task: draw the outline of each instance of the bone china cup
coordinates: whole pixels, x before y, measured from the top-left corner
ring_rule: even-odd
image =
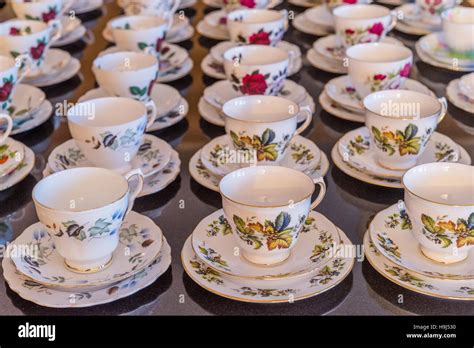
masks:
[[[385,38],[386,34],[396,25],[396,15],[391,13],[389,9],[385,7],[377,5],[362,5],[346,5],[337,7],[333,12],[335,20],[335,30],[339,43],[346,48],[361,43],[378,42]]]
[[[309,125],[312,119],[312,112],[308,109],[300,109],[298,105],[287,99],[281,97],[267,96],[246,96],[233,99],[227,102],[223,106],[223,111],[225,118],[225,126],[226,132],[232,140],[234,149],[254,154],[258,165],[276,165],[283,159],[286,150],[292,138],[296,135],[304,131]],[[297,120],[300,113],[306,113],[306,119],[302,126],[297,129]]]
[[[73,0],[64,1],[62,0],[39,0],[35,1],[27,0],[12,0],[11,4],[14,14],[20,19],[25,19],[40,20],[47,23],[51,20],[57,19],[73,4]]]
[[[47,24],[40,21],[32,20],[20,20],[13,19],[4,22],[0,24],[0,54],[11,56],[15,58],[23,54],[28,54],[32,61],[29,76],[35,76],[39,74],[41,66],[44,62],[47,51],[53,42],[60,38],[61,34],[61,23],[57,20],[50,20]]]
[[[349,1],[345,0],[323,0],[323,2],[330,11],[342,5],[353,5],[364,4],[368,4],[372,2],[372,0],[353,0]]]
[[[223,0],[224,10],[228,13],[236,10],[245,9],[265,9],[268,5],[270,1],[271,0],[253,0],[249,1],[233,0]]]
[[[147,126],[152,124],[156,116],[156,110],[152,106],[151,116],[147,121],[147,107],[140,102],[129,98],[115,97],[93,99],[77,104],[68,111],[68,123],[71,134],[80,149],[91,163],[98,167],[114,170],[120,173],[127,173],[131,168],[131,162],[137,154],[143,139],[144,132]]]
[[[13,93],[15,87],[28,73],[30,69],[31,60],[28,55],[21,55],[14,59],[8,56],[0,56],[0,112],[5,112],[9,108],[12,101]]]
[[[474,245],[474,166],[455,163],[440,162],[420,165],[411,169],[403,176],[404,194],[404,202],[412,227],[412,232],[421,246],[421,250],[425,256],[438,262],[451,263],[462,261],[467,257],[469,251]]]
[[[155,56],[143,53],[135,52],[118,52],[101,56],[95,59],[92,68],[93,72],[100,87],[113,96],[126,97],[142,101],[149,100],[150,93],[158,74],[158,61]]]
[[[348,58],[348,72],[353,85],[357,92],[358,96],[362,99],[372,92],[391,89],[398,89],[402,88],[410,73],[413,57],[411,50],[403,46],[384,43],[365,43],[350,47],[345,51]]]
[[[150,49],[156,52],[156,56],[159,57],[161,47],[165,40],[166,33],[169,27],[168,23],[165,19],[154,16],[138,15],[136,16],[122,16],[112,20],[109,25],[110,25],[115,42],[117,46],[120,50],[125,50],[139,52],[144,50],[147,54]]]
[[[270,265],[286,260],[289,256],[291,248],[296,244],[302,227],[310,211],[320,203],[326,193],[326,188],[323,178],[312,179],[304,173],[290,168],[275,166],[253,166],[234,171],[224,177],[220,182],[219,186],[225,215],[231,227],[241,255],[251,262],[258,264]],[[311,197],[315,188],[314,184],[320,185],[320,191],[316,199],[311,204]]]
[[[454,7],[458,2],[458,0],[416,0],[415,2],[419,12],[422,18],[426,21],[430,22],[434,25],[440,25],[440,16],[442,13],[444,11]]]
[[[277,95],[283,87],[284,82],[288,76],[289,56],[285,50],[279,48],[259,45],[250,45],[248,46],[240,46],[229,49],[224,54],[224,68],[227,79],[230,81],[235,91],[244,95]]]
[[[419,92],[406,90],[387,90],[369,94],[363,101],[366,112],[365,122],[370,134],[376,159],[381,166],[396,170],[405,170],[415,166],[417,161],[424,151],[429,140],[436,128],[438,123],[444,118],[447,108],[446,98],[437,98]]]
[[[123,8],[126,15],[148,15],[161,17],[167,19],[172,19],[174,14],[177,10],[181,2],[180,0],[119,0],[119,5]]]
[[[227,25],[230,35],[231,41],[247,44],[252,44],[269,45],[274,46],[282,40],[285,31],[287,27],[287,11],[282,11],[259,9],[254,9],[252,10],[238,10],[231,12],[227,15]]]
[[[111,263],[113,251],[117,248],[119,237],[119,230],[124,218],[133,207],[133,202],[143,185],[143,177],[135,172],[126,178],[110,170],[99,168],[83,167],[58,172],[43,179],[34,187],[32,195],[38,217],[41,223],[53,239],[57,251],[65,260],[66,267],[73,271],[83,273],[90,273],[99,271]],[[135,189],[131,190],[129,185],[133,177],[137,178],[138,184]]]
[[[443,31],[446,43],[449,47],[449,48],[455,52],[467,54],[471,57],[474,55],[474,8],[464,7],[456,7],[447,11],[442,14],[443,24]]]

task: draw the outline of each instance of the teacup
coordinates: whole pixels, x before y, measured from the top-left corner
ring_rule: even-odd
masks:
[[[131,211],[135,199],[143,187],[143,178],[139,172],[132,173],[126,177],[106,169],[93,167],[83,167],[58,172],[46,177],[36,184],[33,190],[32,195],[38,217],[41,223],[54,240],[55,248],[64,259],[66,267],[74,272],[89,273],[100,271],[109,265],[112,261],[112,254],[119,243],[119,229],[126,215]],[[130,184],[134,176],[138,179],[138,184]],[[132,191],[131,186],[137,186]]]
[[[170,25],[166,20],[160,17],[143,15],[138,15],[136,16],[122,16],[112,20],[109,23],[114,40],[117,46],[121,50],[126,50],[140,52],[151,53],[150,50],[155,51],[158,58],[163,43],[165,42],[165,37]]]
[[[7,56],[0,56],[0,112],[8,112],[11,102],[15,85],[19,84],[24,77],[30,72],[31,60],[28,55],[22,54],[14,59]]]
[[[92,70],[100,87],[104,89],[110,96],[127,97],[142,101],[146,101],[150,100],[150,94],[158,74],[159,64],[157,58],[153,55],[137,52],[124,51],[122,52],[112,53],[100,56],[94,60]]]
[[[444,11],[454,7],[460,1],[456,0],[416,0],[415,3],[421,17],[426,21],[435,25],[439,25],[441,22],[441,15]]]
[[[419,92],[407,90],[386,90],[373,93],[364,98],[363,103],[366,111],[365,122],[370,134],[372,146],[377,162],[384,167],[395,170],[405,170],[415,166],[417,161],[423,153],[430,138],[439,123],[445,116],[447,109],[447,103],[445,98],[436,99],[435,97]]]
[[[455,52],[466,54],[470,57],[470,60],[474,60],[474,8],[464,7],[455,7],[455,8],[448,10],[442,14],[443,24],[443,32],[445,39],[445,41],[449,48]]]
[[[373,1],[371,0],[323,0],[324,3],[327,8],[331,11],[336,8],[343,5],[350,5],[365,4],[369,4]]]
[[[417,166],[407,171],[403,177],[404,193],[404,203],[411,222],[412,232],[420,244],[422,253],[427,257],[438,262],[451,263],[462,261],[468,256],[468,252],[474,245],[474,166],[456,163],[436,162]]]
[[[245,96],[230,100],[224,104],[222,109],[225,119],[225,126],[226,132],[232,140],[234,149],[250,153],[259,165],[276,165],[283,159],[285,152],[293,137],[303,132],[310,125],[312,118],[312,112],[306,108],[301,108],[295,103],[285,98],[272,96]],[[297,129],[297,122],[298,116],[302,113],[306,113],[306,121]]]
[[[402,88],[410,73],[413,59],[412,51],[406,47],[393,44],[381,43],[366,43],[352,46],[345,51],[348,58],[348,72],[354,87],[359,97],[363,99],[370,93],[382,90]]]
[[[227,25],[231,41],[247,44],[252,44],[269,45],[274,46],[282,40],[287,27],[287,22],[288,12],[285,10],[280,11],[260,9],[255,9],[253,10],[238,10],[231,12],[227,15]]]
[[[0,113],[0,118],[0,124],[3,124],[3,121],[1,121],[2,120],[6,120],[5,121],[7,124],[6,128],[2,131],[4,132],[0,132],[0,145],[4,143],[7,139],[11,132],[13,127],[13,123],[12,119],[8,114],[4,114]]]
[[[228,13],[236,10],[243,9],[265,9],[268,5],[270,2],[270,0],[223,0],[223,6],[224,10]]]
[[[337,7],[333,12],[335,23],[335,30],[339,44],[346,48],[361,43],[378,42],[385,38],[386,34],[396,25],[396,14],[391,12],[388,8],[378,5],[368,5],[362,4],[360,5],[346,5]]]
[[[181,1],[179,0],[119,0],[119,5],[123,8],[125,13],[127,16],[138,15],[145,15],[156,16],[164,18],[168,20],[173,20],[173,16],[178,9]]]
[[[61,37],[61,23],[57,20],[52,20],[47,23],[34,20],[21,20],[11,19],[0,24],[0,54],[11,56],[15,58],[23,54],[27,54],[31,59],[31,63],[29,76],[35,76],[41,73],[41,66],[43,65],[46,54],[51,44]]]
[[[264,265],[276,264],[285,260],[289,257],[291,248],[296,244],[303,225],[310,211],[314,209],[323,200],[326,190],[323,178],[312,179],[304,173],[290,168],[275,166],[253,166],[234,171],[225,176],[219,183],[219,187],[222,199],[224,214],[231,227],[241,255],[251,262]],[[315,184],[320,186],[320,191],[316,199],[311,204],[311,197],[315,189]]]
[[[142,103],[133,99],[120,97],[107,97],[94,99],[79,103],[68,110],[68,123],[71,134],[80,149],[88,160],[95,166],[114,170],[120,173],[125,173],[131,170],[131,162],[137,154],[142,142],[145,129],[153,123],[156,116],[156,109],[153,103]],[[149,110],[150,117],[147,116]]]
[[[277,95],[281,90],[288,75],[289,59],[290,58],[288,52],[282,49],[274,47],[258,45],[248,45],[235,47],[228,50],[224,53],[224,68],[226,76],[232,85],[234,90],[243,95]]]
[[[65,1],[61,0],[39,0],[35,1],[27,0],[12,0],[11,3],[12,9],[18,19],[40,20],[47,23],[48,22],[55,19],[59,19],[71,6],[74,0],[69,0]]]
[[[462,94],[472,100],[474,100],[474,73],[469,73],[471,74],[466,74],[461,77],[458,85],[460,90]]]

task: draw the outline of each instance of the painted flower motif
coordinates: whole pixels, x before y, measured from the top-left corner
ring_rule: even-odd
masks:
[[[0,102],[2,102],[7,101],[10,97],[14,85],[13,82],[13,76],[8,77],[10,78],[4,78],[3,81],[4,85],[0,87]]]
[[[256,6],[256,2],[253,0],[240,0],[240,4],[243,6],[250,8],[254,8]]]
[[[374,23],[368,30],[369,33],[374,34],[378,36],[380,36],[382,35],[384,31],[384,27],[382,23],[378,22],[376,23]]]
[[[227,17],[223,17],[219,18],[219,25],[226,25],[227,23]]]
[[[50,7],[48,12],[44,13],[42,13],[42,19],[44,22],[48,22],[55,19],[57,15],[57,9],[53,7]]]
[[[164,37],[160,38],[158,38],[155,45],[155,48],[157,52],[161,52],[160,51],[162,47],[163,42],[165,41]]]
[[[410,75],[411,65],[410,63],[406,63],[402,69],[401,70],[399,74],[402,77],[408,77]]]
[[[356,32],[352,29],[348,28],[345,30],[345,32],[347,35],[351,35],[355,33]]]
[[[343,0],[343,3],[352,4],[358,3],[357,2],[357,0]]]
[[[278,150],[281,144],[274,142],[275,138],[275,132],[270,129],[266,129],[261,136],[255,135],[251,137],[247,135],[239,135],[232,131],[231,132],[231,137],[235,146],[242,150],[255,150],[257,154],[257,161],[275,161],[278,157]]]
[[[375,74],[374,76],[374,80],[375,80],[378,81],[376,80],[380,81],[384,80],[387,76],[383,74]]]
[[[266,76],[257,72],[256,73],[244,76],[242,80],[242,84],[240,90],[243,94],[250,95],[259,95],[264,94],[268,86],[266,80]]]
[[[455,222],[444,217],[438,217],[436,220],[429,216],[424,214],[421,215],[421,220],[423,224],[423,234],[431,240],[445,248],[451,245],[454,240],[458,248],[470,245],[474,245],[474,212],[469,215],[468,219],[458,218]]]
[[[46,44],[44,41],[40,41],[37,45],[38,46],[30,48],[30,54],[33,59],[38,60],[41,58],[44,52],[45,46],[46,48]]]
[[[400,86],[402,81],[404,81],[410,73],[411,65],[410,63],[406,63],[405,65],[398,70],[386,73],[378,73],[373,75],[368,78],[366,83],[370,86],[370,91],[373,92],[390,89],[398,89]]]
[[[249,43],[252,44],[269,45],[271,44],[270,37],[270,33],[264,32],[265,31],[260,31],[260,32],[252,34],[249,38]]]
[[[374,142],[377,147],[385,152],[390,156],[396,153],[398,151],[399,156],[411,155],[411,154],[415,155],[419,153],[421,146],[427,139],[432,130],[428,128],[423,136],[416,136],[418,132],[418,127],[413,124],[409,124],[404,131],[396,130],[395,132],[382,129],[380,131],[376,126],[372,126],[371,130],[374,137]]]
[[[21,35],[21,29],[15,27],[11,27],[9,33],[9,35],[13,36],[17,36]]]

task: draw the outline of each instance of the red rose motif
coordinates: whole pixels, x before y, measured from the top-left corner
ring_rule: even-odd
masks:
[[[260,32],[253,34],[249,37],[249,40],[250,44],[257,44],[266,45],[270,45],[269,33],[268,33],[261,31]]]
[[[15,36],[21,35],[21,33],[20,29],[13,27],[11,27],[9,33],[10,35]]]
[[[57,14],[55,9],[51,8],[48,13],[42,13],[42,20],[45,22],[49,22],[50,20],[54,20],[56,18]]]
[[[346,29],[345,32],[347,35],[351,35],[355,33],[355,31],[351,29]]]
[[[242,85],[240,89],[243,94],[250,95],[257,95],[264,94],[267,88],[267,83],[266,83],[264,75],[257,73],[256,74],[250,75],[246,75],[242,80]]]
[[[250,8],[254,8],[256,5],[255,1],[253,0],[240,0],[240,4],[243,6]]]
[[[355,88],[353,87],[346,87],[346,92],[350,94],[351,94],[355,92]]]
[[[352,4],[358,3],[357,2],[357,0],[343,0],[343,3]]]
[[[379,22],[376,23],[375,22],[371,28],[369,28],[368,32],[375,35],[380,36],[383,34],[384,28],[383,24]]]
[[[221,17],[219,20],[219,24],[222,25],[226,25],[227,23],[227,17]]]
[[[400,72],[400,76],[403,77],[408,77],[410,75],[411,65],[412,64],[408,63],[407,64],[406,63]]]
[[[30,53],[33,59],[37,60],[40,59],[43,54],[44,50],[46,46],[44,42],[41,42],[35,47],[30,48]]]
[[[0,87],[0,102],[2,102],[8,100],[9,97],[13,88],[13,83],[11,82],[7,82],[3,85],[5,86]]]
[[[157,40],[155,46],[156,51],[159,52],[161,49],[162,45],[164,41],[164,38],[160,38],[158,39]]]
[[[148,89],[147,95],[150,96],[153,88],[155,84],[155,80],[151,80],[149,84]]]
[[[377,74],[375,75],[374,76],[374,80],[380,80],[380,81],[385,79],[386,77],[386,75],[382,74]]]

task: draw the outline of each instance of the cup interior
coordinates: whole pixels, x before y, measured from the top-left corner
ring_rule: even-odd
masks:
[[[140,102],[133,99],[120,97],[109,97],[105,98],[99,98],[79,103],[72,107],[68,112],[68,121],[81,126],[92,127],[107,127],[121,125],[140,119],[146,114],[146,107]]]
[[[247,122],[277,122],[286,120],[295,117],[299,110],[298,105],[287,99],[281,97],[256,95],[254,96],[244,96],[232,99],[226,102],[223,106],[223,111],[226,116],[230,118]]]
[[[156,57],[152,55],[136,52],[118,52],[104,55],[97,58],[94,62],[94,67],[103,70],[121,72],[138,70],[148,68],[158,64],[158,61]]]
[[[284,50],[279,48],[269,46],[261,45],[250,45],[246,46],[240,46],[232,48],[228,50],[224,53],[224,59],[229,61],[233,61],[237,59],[239,65],[264,65],[278,63],[289,59],[288,53]]]
[[[384,43],[365,43],[359,44],[350,47],[346,50],[346,54],[349,59],[366,62],[377,62],[381,63],[398,61],[410,58],[412,54],[411,50],[406,47],[392,44]]]
[[[122,16],[115,19],[110,22],[111,27],[115,29],[124,30],[142,30],[160,26],[167,25],[166,21],[162,18],[157,16],[136,15],[134,16]]]
[[[1,56],[0,54],[0,72],[2,72],[10,69],[14,67],[15,67],[15,61],[13,58],[6,56]]]
[[[401,118],[399,119],[407,118],[411,119],[416,118],[425,118],[438,115],[441,110],[441,103],[433,97],[419,92],[406,90],[384,90],[369,94],[363,101],[364,107],[371,112],[384,117]]]
[[[474,24],[474,8],[464,7],[459,6],[448,10],[444,12],[443,11],[442,18],[447,22],[449,22],[455,24]],[[465,34],[469,36],[469,33]]]
[[[311,196],[314,190],[314,184],[309,176],[299,171],[285,167],[267,166],[254,166],[237,170],[230,173],[221,180],[219,185],[221,194],[226,198],[238,204],[256,207],[275,207],[286,206],[292,203],[297,203]]]
[[[336,17],[348,19],[372,19],[384,17],[390,14],[390,10],[385,7],[377,5],[358,4],[356,5],[345,5],[337,7],[333,11],[333,15]]]
[[[34,201],[44,207],[52,210],[76,212],[90,210],[100,208],[115,202],[124,196],[128,190],[128,183],[121,175],[109,170],[101,168],[84,167],[71,169],[53,174],[41,180],[34,188],[32,194]]]
[[[278,11],[273,10],[257,9],[250,10],[246,9],[240,10],[234,11],[228,14],[228,19],[231,21],[238,21],[244,23],[262,23],[271,22],[283,19],[283,14]]]
[[[417,166],[407,171],[403,177],[403,185],[408,191],[422,199],[443,205],[474,205],[474,166],[472,166],[456,163],[430,163]]]
[[[0,36],[28,36],[48,29],[48,25],[42,21],[30,20],[21,20],[13,19],[0,24]],[[11,33],[15,32],[15,34]]]

